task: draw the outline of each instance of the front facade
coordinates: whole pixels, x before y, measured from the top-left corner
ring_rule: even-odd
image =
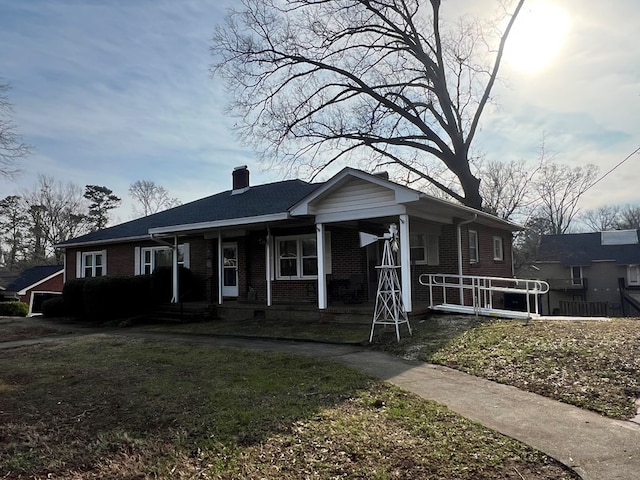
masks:
[[[399,238],[398,260],[404,305],[411,312],[415,305],[428,302],[428,291],[420,288],[417,279],[421,273],[444,273],[512,277],[511,244],[514,225],[482,212],[431,197],[390,181],[384,177],[346,168],[327,182],[312,184],[296,180],[253,186],[248,185],[248,170],[244,167],[234,170],[233,190],[64,242],[66,279],[117,274],[135,275],[151,273],[160,266],[172,267],[174,272],[174,301],[179,301],[177,273],[179,265],[188,268],[199,280],[200,296],[215,304],[236,300],[270,306],[283,303],[313,303],[322,311],[337,303],[374,301],[382,246],[381,241],[360,247],[360,234],[382,236],[392,223],[398,226]]]
[[[640,251],[639,232],[635,230],[618,231],[556,235],[545,235],[541,240],[536,263],[538,277],[549,282],[550,290],[544,309],[547,314],[597,316],[626,316],[640,314]]]

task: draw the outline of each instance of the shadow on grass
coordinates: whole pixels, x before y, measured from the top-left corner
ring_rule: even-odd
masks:
[[[156,460],[159,464],[144,466],[151,471],[166,468],[167,445],[175,452],[214,451],[224,470],[235,457],[232,453],[237,448],[262,442],[265,438],[284,431],[293,423],[313,417],[321,410],[354,395],[372,383],[367,377],[345,367],[282,354],[144,342],[140,340],[87,337],[69,342],[65,345],[3,351],[3,370],[0,383],[0,403],[4,420],[1,426],[0,478],[22,472],[29,478],[50,474],[67,475],[74,471],[101,469],[107,459],[127,458],[133,462],[136,455],[148,457],[154,449],[165,452]]]

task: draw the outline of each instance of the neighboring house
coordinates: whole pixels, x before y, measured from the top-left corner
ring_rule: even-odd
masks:
[[[548,282],[550,289],[544,312],[553,314],[594,316],[637,315],[640,311],[640,246],[638,230],[625,230],[575,234],[547,235],[542,237],[535,263],[539,278]]]
[[[415,303],[426,303],[429,299],[428,289],[419,285],[418,278],[421,273],[458,273],[512,277],[512,232],[520,227],[488,214],[433,197],[388,180],[385,174],[375,175],[347,167],[323,184],[294,180],[251,186],[246,166],[233,170],[233,189],[161,212],[66,241],[57,246],[65,251],[65,279],[117,274],[137,275],[150,273],[160,266],[172,266],[174,270],[174,302],[178,297],[177,277],[178,266],[189,268],[205,287],[203,295],[209,302],[221,304],[230,300],[239,300],[269,307],[275,304],[311,303],[322,311],[342,302],[367,302],[375,299],[382,242],[360,248],[359,231],[382,236],[393,222],[398,225],[400,249],[398,255],[404,305],[410,313]]]
[[[43,301],[55,295],[61,295],[63,286],[64,270],[64,265],[43,265],[29,268],[21,273],[16,279],[6,286],[4,293],[5,300],[10,298],[20,301],[29,305],[29,315],[41,313],[41,305]]]

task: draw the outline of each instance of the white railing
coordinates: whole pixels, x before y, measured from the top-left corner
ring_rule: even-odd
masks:
[[[545,294],[549,291],[549,285],[546,281],[513,278],[461,275],[437,274],[422,274],[419,278],[420,284],[429,288],[430,308],[443,310],[464,312],[487,315],[499,315],[530,318],[535,315],[539,317],[539,296]],[[494,302],[498,294],[503,300],[505,293],[523,294],[526,302],[526,312],[516,311],[505,308],[495,308]],[[442,304],[434,305],[434,293],[441,292]]]

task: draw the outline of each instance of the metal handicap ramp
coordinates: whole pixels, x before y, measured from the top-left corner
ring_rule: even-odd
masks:
[[[546,281],[514,278],[462,275],[436,274],[424,274],[419,277],[420,284],[429,288],[430,303],[429,308],[436,311],[506,318],[525,319],[540,318],[539,305],[540,296],[549,292],[549,285]],[[521,309],[505,308],[505,294],[521,297],[522,302]]]

